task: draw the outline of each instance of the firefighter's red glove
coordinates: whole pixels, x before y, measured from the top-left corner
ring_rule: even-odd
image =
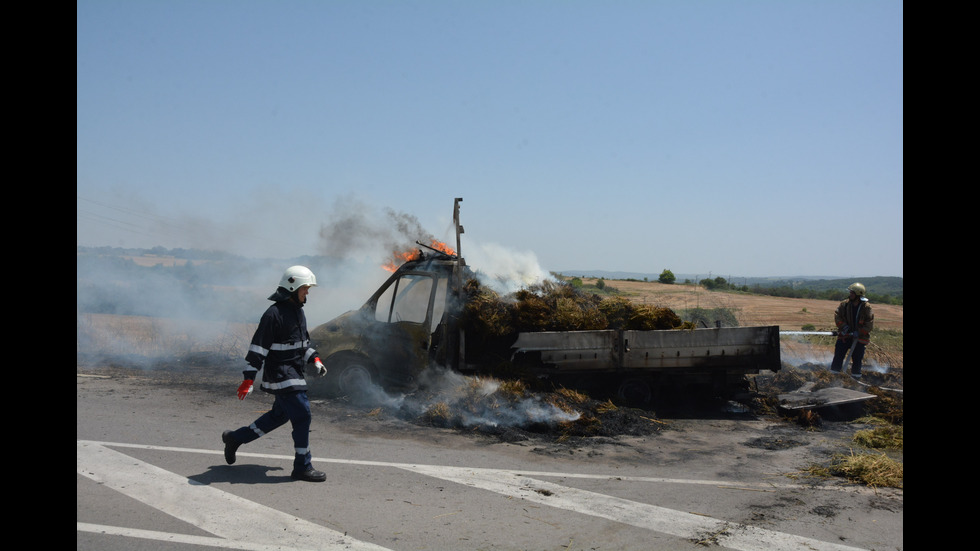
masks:
[[[244,400],[252,391],[253,387],[253,380],[244,380],[239,387],[237,391],[238,396],[240,400]]]
[[[326,375],[327,371],[324,365],[318,357],[314,357],[314,364],[316,375],[321,377]]]

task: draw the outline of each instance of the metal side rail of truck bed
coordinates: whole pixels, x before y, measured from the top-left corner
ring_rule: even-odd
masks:
[[[781,366],[778,325],[758,327],[708,328],[685,330],[654,330],[650,331],[616,330],[520,333],[512,348],[512,361],[539,376],[574,381],[586,376],[598,377],[620,385],[628,381],[626,387],[665,381],[710,382],[716,385],[726,385],[748,374],[758,374],[761,370],[778,371]]]

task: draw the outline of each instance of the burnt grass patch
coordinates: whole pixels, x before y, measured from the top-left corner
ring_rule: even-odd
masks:
[[[616,404],[611,400],[597,400],[580,391],[564,388],[543,392],[532,389],[519,380],[501,380],[485,377],[466,377],[453,386],[434,391],[420,391],[372,409],[370,415],[394,417],[416,425],[450,429],[505,442],[535,440],[540,441],[563,442],[595,437],[640,436],[654,434],[666,428],[667,424],[650,411]]]
[[[407,396],[396,404],[372,405],[362,408],[373,415],[394,418],[417,426],[449,429],[502,442],[535,441],[558,443],[629,436],[649,436],[671,428],[671,419],[691,418],[728,419],[776,418],[805,432],[826,429],[828,423],[845,423],[859,417],[874,418],[890,424],[901,425],[904,418],[902,392],[901,368],[895,373],[869,374],[861,385],[847,376],[830,373],[825,366],[807,365],[798,367],[786,365],[780,372],[750,377],[750,390],[733,399],[704,393],[676,395],[642,408],[619,403],[615,398],[594,398],[581,391],[564,388],[546,388],[516,380],[500,380],[489,377],[463,377],[451,391],[429,392],[422,391]],[[856,410],[845,419],[811,410],[788,414],[778,408],[778,394],[795,390],[810,381],[817,386],[844,386],[875,395],[875,399],[854,406]],[[768,436],[747,441],[746,446],[768,450],[780,450],[807,445],[806,439],[787,436]]]

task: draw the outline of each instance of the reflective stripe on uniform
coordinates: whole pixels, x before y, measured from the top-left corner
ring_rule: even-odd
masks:
[[[306,348],[309,346],[309,340],[295,343],[273,343],[269,349],[265,348],[253,343],[249,345],[249,350],[258,354],[264,357],[268,355],[270,351],[285,351]]]
[[[275,351],[293,350],[297,349],[306,348],[309,346],[309,340],[304,341],[295,343],[276,343],[272,344],[270,350]]]
[[[276,383],[272,383],[263,381],[261,385],[263,389],[278,390],[294,387],[306,387],[306,381],[302,378],[297,379],[289,379]]]

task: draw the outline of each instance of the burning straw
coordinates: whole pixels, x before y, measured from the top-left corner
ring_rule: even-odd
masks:
[[[594,294],[586,294],[569,285],[548,280],[503,296],[472,279],[467,282],[464,289],[468,296],[463,316],[468,335],[498,337],[520,332],[594,330],[613,329],[636,330],[661,330],[687,328],[690,324],[684,323],[675,312],[668,308],[639,305],[621,297],[604,298]]]
[[[418,395],[413,398],[425,404],[416,419],[425,424],[450,428],[467,428],[488,431],[512,427],[519,427],[527,429],[551,430],[557,425],[576,421],[581,415],[575,409],[541,396],[530,393],[522,381],[503,381],[488,377],[464,377],[453,386],[433,389],[426,395]]]
[[[652,418],[650,412],[615,406],[610,401],[600,402],[577,390],[560,387],[546,392],[532,389],[526,382],[485,376],[468,376],[437,366],[431,366],[424,373],[420,386],[415,392],[371,404],[381,406],[371,410],[370,415],[375,417],[388,413],[421,425],[455,429],[519,439],[530,433],[540,436],[550,436],[561,442],[576,437],[652,434],[664,429],[665,423]]]

